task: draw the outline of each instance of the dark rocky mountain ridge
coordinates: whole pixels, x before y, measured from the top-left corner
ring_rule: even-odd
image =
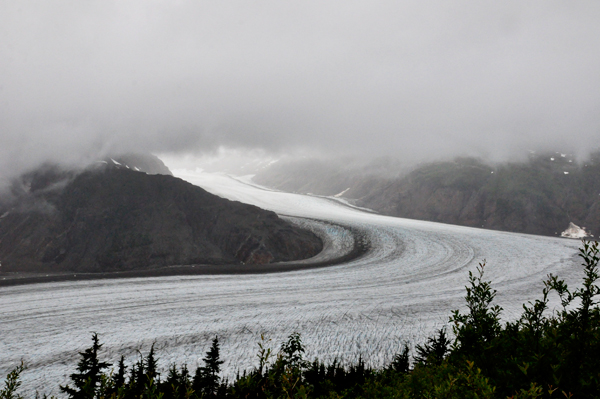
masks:
[[[176,265],[199,264],[259,264],[308,258],[322,251],[322,241],[312,233],[301,229],[281,219],[273,212],[215,196],[198,187],[172,176],[139,172],[123,166],[122,161],[117,164],[98,163],[84,171],[61,170],[57,167],[47,167],[25,175],[13,188],[12,201],[0,206],[0,259],[3,271],[70,271],[91,272],[132,270]]]

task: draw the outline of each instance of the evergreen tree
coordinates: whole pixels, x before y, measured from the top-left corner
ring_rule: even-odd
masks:
[[[408,344],[405,342],[402,352],[395,355],[388,369],[394,370],[395,372],[405,374],[409,372],[410,365],[409,348]]]
[[[122,391],[125,387],[126,371],[127,367],[125,364],[125,359],[122,354],[118,363],[118,368],[116,373],[111,376],[110,380],[109,385],[106,393],[109,397],[114,394],[116,395],[121,388]]]
[[[139,353],[139,359],[136,363],[132,365],[130,376],[127,386],[128,397],[133,398],[139,398],[144,390],[146,382],[146,372],[145,361],[141,353]]]
[[[88,348],[84,352],[80,352],[81,358],[77,367],[77,372],[70,375],[74,388],[68,385],[64,386],[60,385],[60,390],[68,395],[73,399],[92,399],[96,394],[101,378],[102,370],[111,367],[109,363],[98,361],[98,351],[103,346],[99,342],[97,333],[93,333],[92,339],[93,343],[92,347]]]
[[[119,361],[118,366],[118,370],[116,374],[114,375],[113,380],[115,387],[118,388],[123,387],[125,384],[125,376],[127,367],[125,364],[125,359],[123,355],[122,355]]]
[[[224,362],[220,360],[218,336],[212,342],[212,346],[203,359],[204,363],[204,367],[198,367],[193,380],[193,389],[199,394],[204,394],[207,396],[214,396],[217,392],[220,381],[219,373],[220,371],[220,367]]]
[[[190,378],[189,372],[185,363],[179,371],[176,364],[172,364],[168,371],[166,379],[161,384],[161,390],[164,394],[164,399],[173,399],[188,398],[191,393],[192,385]]]
[[[431,337],[428,338],[427,342],[422,345],[417,345],[416,348],[417,355],[415,357],[415,362],[425,364],[429,364],[440,365],[449,351],[449,347],[451,342],[447,337],[445,328],[441,328],[438,332],[437,336]],[[408,356],[408,350],[407,352],[407,358]]]
[[[157,360],[159,360],[155,358],[155,352],[154,348],[155,344],[153,343],[149,352],[146,358],[145,365],[146,363],[146,382],[156,381],[159,375],[157,371]]]

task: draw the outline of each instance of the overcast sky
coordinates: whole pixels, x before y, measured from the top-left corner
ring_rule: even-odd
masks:
[[[7,175],[45,159],[72,161],[110,151],[147,150],[159,153],[184,153],[210,151],[218,147],[353,154],[388,155],[416,158],[471,154],[500,158],[530,148],[585,150],[598,145],[600,136],[600,2],[594,1],[321,1],[152,1],[18,1],[0,0],[0,175]]]

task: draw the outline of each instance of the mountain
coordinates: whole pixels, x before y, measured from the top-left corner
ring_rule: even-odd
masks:
[[[176,265],[203,264],[260,264],[309,258],[322,250],[322,241],[312,233],[301,229],[281,219],[273,212],[215,196],[198,187],[172,176],[161,174],[152,175],[134,169],[135,162],[113,158],[82,171],[64,170],[56,166],[47,166],[27,174],[13,184],[11,201],[5,201],[0,210],[0,260],[3,271],[70,271],[93,272],[135,270]]]
[[[527,162],[504,163],[492,165],[477,159],[469,158],[460,158],[450,161],[421,164],[411,170],[404,169],[394,177],[367,170],[361,173],[328,164],[321,173],[306,168],[300,163],[289,165],[277,172],[267,171],[256,176],[254,181],[277,188],[317,194],[342,196],[355,204],[369,208],[386,215],[499,230],[545,235],[559,235],[573,223],[578,226],[586,227],[591,234],[600,234],[600,153],[593,154],[586,162],[578,163],[568,154],[554,153],[530,156]],[[295,179],[300,184],[292,185],[292,176],[303,176]]]

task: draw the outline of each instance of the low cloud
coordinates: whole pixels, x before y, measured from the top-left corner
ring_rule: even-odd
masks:
[[[457,155],[477,155],[499,160],[530,149],[559,149],[584,153],[598,142],[600,122],[600,2],[517,1],[481,2],[406,1],[344,2],[295,2],[95,1],[87,2],[54,0],[47,2],[3,2],[0,6],[0,174],[3,178],[47,160],[80,163],[108,153],[141,150],[178,155],[207,153],[223,147],[272,152],[299,151],[364,156],[396,156],[418,160]]]

